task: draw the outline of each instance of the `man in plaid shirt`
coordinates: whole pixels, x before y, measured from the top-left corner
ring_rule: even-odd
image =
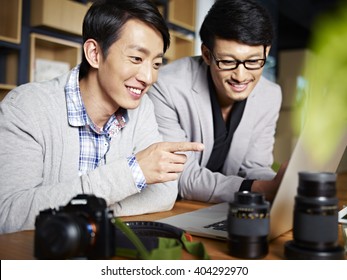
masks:
[[[95,2],[86,14],[83,25],[83,54],[82,63],[66,74],[49,81],[23,85],[11,91],[0,105],[0,233],[34,228],[34,221],[40,210],[64,205],[79,193],[93,194],[106,200],[108,206],[115,211],[115,216],[134,215],[171,209],[177,197],[177,179],[186,161],[186,152],[201,151],[204,146],[200,143],[162,142],[154,114],[153,104],[145,93],[155,81],[170,39],[166,24],[156,7],[150,0],[128,0],[108,1],[104,0]]]

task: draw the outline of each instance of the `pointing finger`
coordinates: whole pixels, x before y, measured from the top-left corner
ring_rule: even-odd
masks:
[[[165,145],[164,150],[171,152],[178,152],[197,151],[201,151],[204,149],[204,145],[202,143],[196,142],[165,142],[167,143],[162,143]]]

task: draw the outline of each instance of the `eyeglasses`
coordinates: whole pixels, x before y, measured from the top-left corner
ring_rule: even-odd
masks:
[[[256,70],[260,69],[265,65],[266,61],[266,54],[265,52],[266,48],[264,45],[264,59],[260,59],[240,60],[227,60],[217,59],[211,50],[210,52],[217,66],[220,70],[232,70],[237,69],[240,64],[244,64],[242,65],[248,70]]]

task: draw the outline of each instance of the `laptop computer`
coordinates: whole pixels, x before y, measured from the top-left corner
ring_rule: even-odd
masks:
[[[306,150],[304,144],[305,131],[303,131],[297,142],[290,159],[285,173],[270,210],[270,226],[269,241],[292,229],[294,204],[297,192],[298,180],[298,173],[301,171],[322,172],[336,172],[338,166],[345,151],[347,140],[347,130],[344,134],[339,144],[334,148],[334,152],[327,162],[318,162],[314,160]],[[212,206],[186,213],[181,214],[158,220],[158,222],[166,223],[183,229],[192,235],[225,240],[227,237],[226,222],[229,205],[226,201]]]

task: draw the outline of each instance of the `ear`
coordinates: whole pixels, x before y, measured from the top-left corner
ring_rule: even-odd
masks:
[[[202,43],[201,48],[202,57],[207,65],[210,65],[211,64],[210,53],[209,49],[203,44]]]
[[[85,55],[86,58],[91,67],[96,68],[98,69],[101,57],[101,54],[99,50],[99,46],[97,42],[93,39],[89,39],[84,43],[83,47]]]

